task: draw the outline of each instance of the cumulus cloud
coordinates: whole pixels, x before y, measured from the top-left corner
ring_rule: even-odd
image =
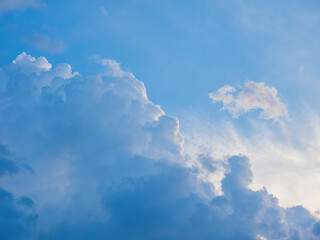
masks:
[[[283,117],[288,117],[287,106],[283,103],[282,103],[277,95],[277,91],[275,88],[266,86],[264,82],[259,82],[249,81],[245,83],[244,87],[237,91],[236,88],[227,85],[219,89],[214,93],[209,93],[209,98],[212,99],[213,103],[218,102],[222,102],[223,106],[222,109],[230,112],[232,116],[236,118],[240,115],[248,112],[254,109],[261,109],[262,111],[260,116],[266,119],[272,119],[276,121]],[[237,92],[236,97],[232,94]]]
[[[1,86],[0,103],[0,141],[9,148],[0,147],[7,155],[10,148],[19,158],[14,159],[17,166],[22,166],[25,161],[34,171],[19,171],[14,174],[6,174],[2,176],[3,197],[6,201],[0,213],[24,206],[13,222],[6,221],[6,228],[0,228],[0,236],[11,233],[5,229],[13,229],[18,223],[25,227],[14,230],[17,236],[11,239],[103,239],[107,237],[113,239],[316,239],[317,230],[316,219],[306,210],[302,208],[285,209],[279,206],[277,199],[265,190],[252,191],[248,187],[252,180],[249,160],[245,157],[232,157],[225,160],[223,166],[225,174],[221,183],[221,189],[224,195],[215,195],[215,187],[210,180],[200,177],[203,170],[196,166],[188,164],[188,157],[183,155],[183,138],[180,133],[178,119],[167,115],[160,107],[149,100],[143,83],[135,78],[133,74],[123,71],[115,60],[96,58],[104,69],[95,75],[86,77],[73,73],[69,64],[63,64],[52,67],[45,58],[35,58],[23,53],[12,63],[2,68],[0,76]],[[202,167],[214,175],[216,166],[211,165],[212,159],[202,154],[199,158]],[[25,224],[24,220],[32,218],[33,227]],[[301,220],[295,220],[301,216]]]
[[[26,54],[24,51],[23,53],[17,56],[15,60],[13,60],[13,63],[18,66],[18,69],[27,74],[35,73],[38,75],[42,72],[46,72],[50,70],[52,66],[44,57],[40,57],[36,58]]]
[[[313,190],[320,188],[320,181],[319,177],[320,171],[320,119],[319,114],[312,110],[308,110],[304,107],[300,111],[298,115],[294,116],[295,121],[287,121],[283,124],[275,125],[267,121],[262,121],[258,119],[245,120],[245,130],[244,132],[243,125],[231,120],[212,120],[212,116],[205,117],[196,112],[189,112],[182,116],[184,125],[182,126],[184,139],[184,150],[194,159],[199,154],[207,153],[206,159],[210,157],[214,158],[214,168],[219,160],[229,156],[241,154],[249,157],[252,163],[252,168],[254,175],[253,183],[249,187],[257,190],[264,186],[279,199],[281,206],[289,207],[301,204],[312,212],[319,211],[319,205],[320,193]],[[209,174],[204,172],[205,177],[212,179],[218,184],[222,176]],[[208,161],[206,160],[205,167]]]

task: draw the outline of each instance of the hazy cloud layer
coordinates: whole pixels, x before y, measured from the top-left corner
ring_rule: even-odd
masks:
[[[245,157],[229,157],[221,166],[226,172],[220,186],[224,195],[215,195],[215,187],[210,180],[200,176],[205,170],[214,174],[217,166],[211,164],[213,159],[204,155],[198,156],[199,166],[189,164],[189,159],[183,155],[183,139],[180,133],[178,119],[169,116],[158,106],[149,101],[144,84],[131,73],[123,71],[117,61],[95,57],[103,69],[95,75],[86,77],[73,73],[69,64],[52,65],[43,57],[35,58],[23,53],[12,63],[2,68],[0,72],[0,134],[1,150],[7,161],[0,165],[2,173],[0,199],[0,218],[6,225],[0,228],[0,236],[11,236],[7,239],[278,239],[317,239],[318,222],[308,211],[301,207],[286,209],[280,207],[275,197],[268,194],[267,190],[252,191],[248,187],[252,180],[249,160]],[[12,228],[15,234],[9,234]]]
[[[264,82],[260,82],[248,81],[238,92],[236,88],[227,85],[219,89],[214,93],[209,93],[209,98],[212,98],[213,103],[221,101],[223,105],[222,109],[230,112],[235,118],[242,114],[246,113],[254,109],[262,109],[261,117],[268,119],[272,119],[276,121],[283,117],[288,117],[287,106],[283,103],[282,103],[277,95],[277,91],[275,88],[266,86]],[[236,96],[232,94],[237,92]]]

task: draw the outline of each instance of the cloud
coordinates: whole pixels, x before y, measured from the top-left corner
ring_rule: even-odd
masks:
[[[313,232],[316,236],[320,236],[320,222],[316,222],[318,223],[314,224]]]
[[[180,132],[178,119],[167,115],[159,106],[152,103],[148,98],[144,84],[131,73],[123,71],[117,61],[95,57],[102,66],[102,70],[91,76],[85,77],[72,72],[70,65],[64,63],[53,67],[44,57],[34,58],[24,53],[12,63],[2,68],[0,78],[1,85],[0,100],[0,141],[18,156],[15,160],[19,167],[25,160],[32,168],[34,172],[20,171],[13,175],[4,175],[2,185],[5,189],[6,205],[14,209],[21,205],[25,211],[36,208],[36,213],[32,212],[34,227],[25,225],[22,218],[17,218],[12,222],[7,222],[6,228],[0,229],[0,234],[6,234],[18,224],[25,226],[27,231],[16,229],[19,239],[103,239],[107,237],[113,239],[291,239],[295,237],[299,239],[315,239],[316,219],[304,208],[294,208],[286,209],[279,206],[277,199],[264,189],[256,191],[247,188],[253,179],[249,160],[241,155],[228,158],[219,166],[212,165],[213,159],[205,155],[198,156],[201,167],[189,164],[190,159],[184,155],[183,138]],[[221,185],[221,189],[224,195],[216,195],[214,183],[200,175],[205,170],[214,175],[217,167],[224,169]],[[28,237],[24,232],[33,232]]]
[[[66,239],[88,239],[90,235],[102,240],[106,235],[113,239],[253,239],[316,239],[312,232],[316,221],[310,213],[301,207],[289,209],[285,209],[278,206],[277,199],[267,193],[265,189],[258,191],[252,191],[247,188],[252,175],[248,159],[241,157],[233,157],[228,160],[230,170],[223,180],[223,190],[226,196],[218,196],[209,200],[199,193],[199,180],[191,172],[184,168],[165,165],[160,166],[159,172],[150,176],[141,178],[127,178],[105,190],[102,199],[103,205],[109,216],[108,220],[104,223],[99,222],[91,223],[85,222],[80,229],[72,225],[67,221],[55,226],[48,234],[42,235],[42,239],[58,239],[62,236]],[[299,217],[303,218],[297,221]]]
[[[12,10],[16,10],[21,9],[23,10],[27,8],[37,6],[38,2],[37,0],[0,0],[0,12],[2,12]]]
[[[35,73],[38,75],[42,72],[46,72],[50,70],[52,66],[44,57],[40,57],[36,59],[36,58],[26,54],[25,52],[24,52],[19,55],[16,58],[13,62],[13,64],[17,65],[19,70],[20,70],[24,73],[29,74]]]
[[[213,103],[221,101],[223,105],[222,109],[230,112],[232,116],[236,118],[240,115],[248,112],[255,109],[261,109],[262,111],[260,117],[267,119],[272,119],[277,121],[281,118],[287,118],[288,114],[286,104],[282,103],[277,95],[277,91],[275,88],[266,86],[264,82],[257,83],[253,81],[249,81],[245,83],[243,88],[239,90],[236,96],[233,96],[233,93],[237,91],[234,87],[227,85],[219,89],[214,93],[209,93],[209,98],[212,98]]]
[[[223,159],[229,156],[242,154],[250,158],[254,175],[253,182],[249,188],[257,190],[264,186],[279,199],[281,206],[290,207],[297,205],[302,205],[310,211],[315,212],[319,210],[319,205],[320,193],[313,191],[320,187],[320,181],[319,177],[320,171],[320,128],[320,118],[317,112],[311,109],[304,108],[297,111],[297,116],[291,116],[295,121],[287,121],[283,124],[275,125],[260,119],[252,119],[239,123],[230,119],[230,121],[214,119],[210,116],[205,116],[196,112],[188,112],[181,117],[184,119],[182,127],[182,133],[184,137],[184,150],[192,159],[196,159],[198,155],[203,155],[208,159],[213,158],[212,167],[219,168],[217,164]],[[219,185],[222,175],[205,171],[203,174],[205,178],[210,178],[215,182],[217,191],[219,192]],[[193,161],[193,164],[200,165],[197,162]],[[202,168],[208,168],[205,164]]]

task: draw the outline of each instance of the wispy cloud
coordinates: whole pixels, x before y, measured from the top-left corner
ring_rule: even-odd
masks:
[[[259,189],[264,185],[273,194],[278,197],[282,206],[292,206],[300,204],[314,212],[319,211],[319,203],[320,195],[313,190],[320,188],[320,181],[319,177],[320,171],[320,140],[320,118],[315,110],[300,109],[298,117],[293,117],[292,121],[287,121],[279,125],[274,125],[269,122],[258,119],[254,119],[246,120],[245,125],[238,124],[238,122],[230,119],[229,121],[216,119],[213,121],[207,117],[197,117],[198,113],[189,113],[183,115],[184,123],[183,125],[184,147],[185,152],[192,156],[193,159],[205,152],[214,159],[211,163],[215,166],[222,160],[229,156],[241,154],[249,157],[252,163],[254,178],[251,187],[254,189]],[[205,177],[211,179],[219,186],[219,175],[204,172]]]

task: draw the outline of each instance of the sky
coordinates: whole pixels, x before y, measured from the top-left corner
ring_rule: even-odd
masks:
[[[124,0],[119,1],[97,0],[88,1],[0,0],[0,239],[35,239],[39,240],[62,239],[243,239],[267,240],[276,239],[320,239],[320,110],[319,90],[320,28],[320,3],[315,0],[306,1],[174,0]]]

